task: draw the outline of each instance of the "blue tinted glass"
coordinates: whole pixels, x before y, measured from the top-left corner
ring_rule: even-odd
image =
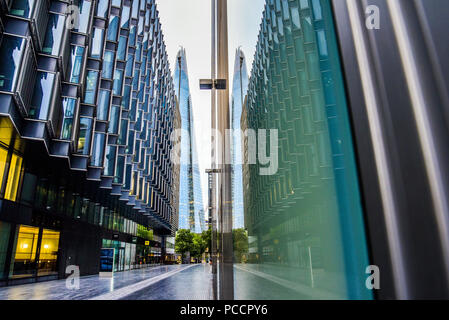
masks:
[[[42,50],[45,53],[52,55],[59,55],[59,52],[62,40],[63,33],[65,25],[65,16],[57,14],[50,14],[44,43]]]
[[[71,49],[70,68],[70,72],[69,81],[73,83],[80,83],[80,78],[83,62],[85,48],[83,47],[71,45]]]
[[[114,52],[110,51],[105,51],[103,62],[103,64],[102,77],[106,79],[111,79],[112,77],[114,65],[114,60],[115,62],[114,56]]]
[[[5,91],[11,91],[15,90],[16,83],[18,74],[18,68],[20,67],[25,47],[26,41],[22,38],[5,35],[3,38],[0,49],[0,90]]]
[[[94,138],[93,148],[91,161],[91,165],[94,166],[98,167],[102,166],[104,153],[105,143],[105,138],[106,140],[105,134],[97,133],[95,133]]]
[[[31,18],[32,14],[34,8],[36,3],[39,0],[14,0],[11,6],[11,8],[9,12],[11,15],[19,16],[25,18]]]
[[[84,103],[93,104],[95,104],[96,93],[97,89],[98,81],[98,73],[99,72],[90,70],[87,75],[86,82],[86,87],[85,94]]]
[[[92,133],[93,120],[91,118],[87,118],[81,117],[80,120],[79,136],[78,141],[78,152],[84,155],[88,155],[90,151],[90,145],[91,141]]]
[[[69,140],[72,138],[73,122],[74,115],[76,107],[76,99],[68,98],[63,98],[62,107],[63,105],[63,114],[62,127],[61,134],[60,138],[64,140]]]
[[[108,120],[108,116],[110,101],[110,91],[102,90],[99,91],[99,96],[97,108],[97,118],[100,120],[106,121]]]
[[[50,105],[54,89],[55,75],[51,73],[42,72],[38,72],[33,95],[31,106],[29,113],[30,117],[35,119],[44,120],[48,120],[48,116],[50,108]]]

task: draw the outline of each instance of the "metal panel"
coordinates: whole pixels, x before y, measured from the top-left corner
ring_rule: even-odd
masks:
[[[449,213],[447,201],[449,194],[448,182],[449,158],[448,151],[449,137],[447,111],[449,107],[447,74],[443,73],[441,68],[448,65],[443,59],[446,45],[437,45],[437,35],[449,28],[449,20],[440,18],[449,16],[449,3],[437,0],[390,0],[349,0],[345,1],[333,0],[334,12],[338,29],[357,148],[370,242],[373,263],[381,268],[381,289],[377,292],[380,299],[392,299],[449,298]],[[380,15],[380,29],[368,29],[365,22],[369,15],[365,13],[369,5],[378,6]]]

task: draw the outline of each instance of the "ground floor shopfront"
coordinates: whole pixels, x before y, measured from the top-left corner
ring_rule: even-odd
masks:
[[[125,271],[163,263],[161,255],[161,243],[153,240],[150,241],[126,234],[112,232],[84,223],[59,219],[48,215],[39,217],[38,213],[31,213],[29,221],[4,221],[0,221],[0,286],[13,285],[65,278],[68,274],[66,272],[69,266],[78,266],[81,276],[99,274],[100,252],[102,248],[115,248],[115,257],[114,272]],[[3,208],[5,207],[5,201],[0,201]]]

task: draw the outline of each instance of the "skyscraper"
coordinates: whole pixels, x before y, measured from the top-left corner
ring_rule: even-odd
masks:
[[[173,83],[155,0],[40,1],[0,1],[1,20],[0,67],[0,196],[2,204],[0,211],[0,282],[19,283],[64,277],[67,265],[78,265],[82,275],[99,273],[100,248],[115,248],[115,271],[128,270],[142,264],[161,262],[164,237],[174,234],[176,226],[171,225],[177,218],[174,172],[170,154],[172,144],[169,138],[175,127],[176,108]]]
[[[248,76],[245,56],[242,50],[240,48],[236,50],[232,93],[231,110],[231,117],[233,133],[232,156],[233,165],[232,184],[233,212],[233,229],[244,228],[244,213],[243,192],[242,169],[243,158],[242,157],[242,144],[241,125],[242,109],[248,88]]]
[[[201,180],[198,161],[198,157],[194,126],[192,99],[191,98],[185,49],[181,48],[178,53],[175,64],[174,80],[176,97],[178,102],[181,116],[181,129],[182,129],[180,162],[179,211],[179,229],[188,229],[195,233],[200,233],[206,229],[205,225],[206,224],[202,196]]]

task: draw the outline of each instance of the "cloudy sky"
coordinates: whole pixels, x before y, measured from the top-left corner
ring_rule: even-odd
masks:
[[[199,148],[198,153],[202,178],[204,206],[207,206],[207,177],[204,171],[210,167],[210,91],[199,91],[199,78],[210,78],[211,70],[211,0],[157,0],[157,4],[160,15],[164,37],[170,60],[171,69],[173,73],[177,53],[181,45],[186,48],[189,77],[194,113],[195,130]],[[228,0],[228,7],[230,76],[232,80],[235,55],[235,51],[240,45],[246,56],[248,68],[251,68],[265,0]]]

